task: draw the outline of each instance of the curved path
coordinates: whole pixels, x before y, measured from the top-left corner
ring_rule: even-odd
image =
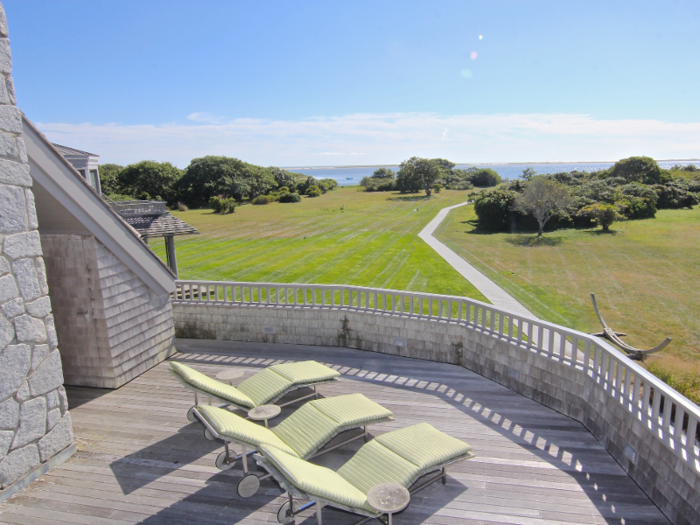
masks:
[[[426,225],[418,235],[423,240],[432,248],[449,264],[472,284],[494,305],[521,315],[536,319],[538,318],[499,286],[471,265],[456,253],[434,237],[433,234],[452,209],[470,204],[474,201],[469,201],[448,207],[442,209],[431,222]]]

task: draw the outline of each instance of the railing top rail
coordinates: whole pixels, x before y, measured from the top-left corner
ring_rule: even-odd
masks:
[[[290,287],[302,289],[352,290],[384,294],[393,294],[439,300],[463,301],[481,307],[487,308],[503,315],[554,331],[565,337],[570,337],[585,341],[589,341],[603,350],[622,363],[636,375],[642,378],[665,396],[669,397],[687,412],[700,420],[700,408],[687,398],[669,386],[637,363],[629,359],[620,351],[607,342],[592,335],[535,318],[530,318],[496,306],[466,297],[418,292],[346,285],[291,283],[247,282],[231,281],[201,281],[177,280],[175,285],[220,286],[266,287]],[[173,302],[189,303],[194,301],[174,298]]]

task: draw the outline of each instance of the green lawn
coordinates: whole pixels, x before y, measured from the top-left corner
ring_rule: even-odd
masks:
[[[444,191],[429,198],[422,196],[404,196],[394,193],[364,193],[345,186],[314,199],[305,198],[298,204],[274,203],[262,206],[243,205],[234,214],[218,215],[208,210],[194,210],[173,213],[198,229],[202,235],[176,238],[176,245],[180,277],[184,279],[343,284],[466,296],[484,301],[483,296],[417,237],[417,233],[443,208],[467,200],[467,192]],[[151,244],[160,257],[165,258],[162,242]]]
[[[648,361],[667,370],[700,372],[700,218],[700,207],[693,210],[661,210],[655,219],[614,223],[610,235],[596,230],[562,230],[545,234],[539,243],[534,234],[483,234],[475,232],[473,205],[452,211],[436,233],[437,237],[506,290],[541,318],[586,332],[599,331],[600,327],[592,307],[589,294],[594,292],[606,322],[615,329],[630,334],[626,339],[630,344],[643,348],[656,346],[668,334],[674,341],[656,359]]]

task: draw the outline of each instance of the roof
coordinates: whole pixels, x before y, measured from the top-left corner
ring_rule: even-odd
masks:
[[[156,237],[174,235],[182,235],[199,234],[197,229],[169,213],[158,216],[144,216],[124,217],[125,221],[140,233],[142,237]]]
[[[41,187],[43,191],[42,195],[50,196],[52,206],[60,208],[65,214],[69,214],[132,271],[159,297],[167,297],[175,288],[175,276],[171,269],[156,255],[140,237],[138,232],[118,215],[76,171],[73,167],[32,123],[24,115],[22,136],[26,144],[30,167],[30,171],[35,187]]]
[[[99,155],[80,150],[66,146],[61,145],[56,143],[51,143],[54,147],[60,154],[64,156],[88,156],[99,157]]]

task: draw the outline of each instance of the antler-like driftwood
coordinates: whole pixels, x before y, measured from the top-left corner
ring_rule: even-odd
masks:
[[[653,348],[646,350],[635,348],[627,344],[619,338],[619,335],[625,335],[616,332],[607,325],[600,312],[594,294],[591,292],[591,297],[594,309],[603,328],[604,332],[601,334],[628,354],[631,359],[639,360],[643,360],[645,356],[655,353],[663,349],[673,340],[667,336],[660,344]]]

